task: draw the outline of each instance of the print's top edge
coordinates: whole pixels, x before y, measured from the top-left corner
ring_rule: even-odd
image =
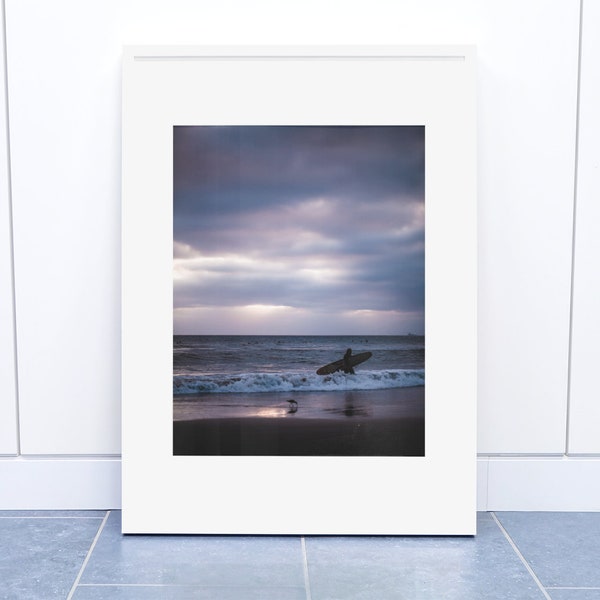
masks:
[[[183,61],[206,60],[280,60],[284,59],[299,60],[370,60],[465,61],[473,57],[475,53],[475,45],[412,46],[390,46],[364,45],[362,46],[124,46],[123,51],[124,58],[136,61]]]

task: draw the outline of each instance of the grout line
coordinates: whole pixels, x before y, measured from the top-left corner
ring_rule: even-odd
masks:
[[[89,517],[81,516],[49,516],[24,516],[17,515],[13,516],[0,516],[0,519],[17,519],[21,520],[26,519],[35,520],[33,519],[56,520],[66,520],[64,519],[73,520],[101,520],[105,517],[95,516],[87,516]]]
[[[556,586],[548,586],[547,589],[554,590],[600,590],[600,587],[576,587]]]
[[[498,519],[494,512],[490,512],[492,517],[519,558],[547,600],[552,600],[541,582],[510,536],[507,531]]]
[[[574,171],[573,192],[572,234],[571,255],[571,268],[569,310],[568,358],[567,369],[566,425],[565,446],[565,455],[569,454],[570,439],[572,360],[573,334],[574,299],[576,248],[577,212],[579,164],[580,113],[580,107],[582,59],[583,31],[583,14],[584,0],[580,0],[579,28],[577,77],[576,100],[575,131]]]
[[[77,587],[84,588],[96,588],[120,587],[129,588],[144,588],[148,587],[155,588],[189,588],[207,590],[234,590],[246,590],[250,589],[261,590],[269,589],[282,590],[298,590],[300,586],[278,586],[248,586],[243,584],[219,585],[206,585],[199,583],[108,583],[80,583]]]
[[[137,587],[160,587],[158,588],[167,587],[200,587],[205,588],[208,586],[199,586],[195,584],[164,584],[142,583],[80,583],[79,587]]]
[[[3,48],[4,78],[5,112],[4,116],[6,128],[7,172],[8,209],[9,227],[10,260],[11,278],[11,291],[13,331],[14,379],[15,386],[16,446],[17,455],[21,455],[21,428],[19,394],[18,350],[17,335],[15,270],[14,235],[12,173],[11,143],[9,111],[8,62],[8,50],[6,16],[6,2],[2,0],[1,7],[1,25],[3,32]]]
[[[111,513],[111,511],[107,511],[105,516],[87,553],[83,563],[67,597],[66,600],[72,600],[74,594],[78,586],[84,571],[91,557],[91,555],[97,543],[102,532]]]
[[[306,545],[305,538],[301,536],[301,542],[303,561],[303,567],[304,577],[306,596],[306,600],[312,600],[310,583],[308,566]]]

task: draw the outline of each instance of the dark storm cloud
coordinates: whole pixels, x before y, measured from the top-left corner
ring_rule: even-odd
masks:
[[[257,199],[254,190],[263,193],[270,200],[279,202],[278,193],[284,193],[288,198],[312,193],[338,191],[344,194],[350,190],[368,191],[376,180],[377,190],[388,190],[394,193],[404,191],[411,194],[423,189],[423,127],[174,127],[174,176],[176,197],[181,193],[225,192],[225,203],[243,197],[246,205],[246,196]]]
[[[233,214],[239,218],[253,212],[302,201],[307,198],[323,196],[343,199],[346,210],[372,199],[379,201],[387,196],[421,196],[424,184],[424,140],[423,127],[174,127],[174,184],[175,216],[182,231],[187,231],[196,216],[202,216],[202,221],[194,226],[205,230],[214,218],[219,224]]]
[[[307,309],[404,311],[423,312],[424,297],[424,129],[420,127],[174,127],[174,207],[175,307],[278,305]]]

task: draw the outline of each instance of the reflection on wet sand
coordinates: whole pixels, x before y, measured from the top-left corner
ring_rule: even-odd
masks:
[[[329,414],[338,415],[343,415],[347,417],[366,417],[372,415],[372,411],[368,404],[364,401],[364,397],[362,395],[363,400],[357,399],[353,392],[346,392],[344,395],[344,401],[343,406],[341,406],[325,409]]]
[[[371,390],[350,390],[334,392],[319,392],[253,393],[245,395],[223,393],[179,395],[174,406],[174,421],[186,420],[225,418],[246,418],[259,417],[263,418],[314,419],[333,419],[346,420],[368,418],[399,418],[424,417],[424,386]]]
[[[287,393],[283,396],[277,393],[251,394],[239,399],[244,403],[232,402],[232,395],[218,394],[187,397],[185,403],[178,401],[179,414],[175,415],[173,437],[173,455],[338,456],[424,456],[424,391],[422,387],[381,390],[350,390],[333,393]]]

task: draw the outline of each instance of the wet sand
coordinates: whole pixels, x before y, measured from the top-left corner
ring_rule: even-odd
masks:
[[[231,418],[174,422],[174,455],[253,455],[314,456],[424,456],[424,419],[383,420],[379,419],[354,419],[350,421],[341,421],[337,419],[270,419],[254,418]]]
[[[421,396],[420,410],[403,411],[383,417],[356,414],[350,417],[328,416],[317,418],[304,418],[298,413],[285,417],[246,416],[242,417],[219,417],[174,421],[174,455],[215,455],[238,456],[242,455],[265,456],[423,456],[425,447],[424,400],[424,388],[385,390],[388,395],[392,392],[400,404],[404,395],[410,394],[413,400],[416,392]]]

